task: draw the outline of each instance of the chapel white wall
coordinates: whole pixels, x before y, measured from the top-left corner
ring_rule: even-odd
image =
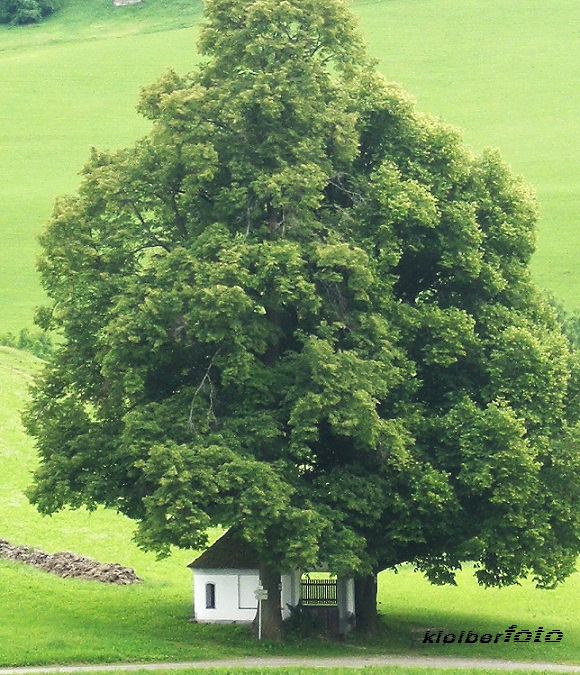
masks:
[[[234,569],[210,570],[196,569],[194,573],[194,619],[200,623],[223,622],[252,622],[256,616],[257,604],[254,593],[259,587],[259,570],[238,570]],[[290,574],[281,575],[281,596],[282,618],[287,619],[290,615],[288,604],[293,606],[297,604],[300,597],[300,571],[295,571]],[[206,587],[207,583],[213,583],[215,587],[215,609],[206,608]]]
[[[252,592],[259,587],[259,575],[257,570],[208,570],[196,569],[194,576],[194,619],[200,623],[213,622],[252,622],[256,614],[257,602]],[[206,608],[206,587],[207,583],[213,583],[215,587],[215,609]]]

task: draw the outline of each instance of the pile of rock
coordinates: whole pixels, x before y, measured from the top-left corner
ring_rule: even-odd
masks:
[[[63,578],[76,577],[121,585],[126,585],[134,583],[139,583],[143,580],[137,576],[132,568],[127,568],[115,563],[104,563],[69,552],[61,552],[50,554],[38,549],[34,549],[24,546],[14,546],[4,539],[0,539],[0,557],[13,561],[22,562],[55,574]]]

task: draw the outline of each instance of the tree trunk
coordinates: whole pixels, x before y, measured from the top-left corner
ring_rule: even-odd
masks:
[[[373,634],[378,632],[377,587],[377,574],[370,574],[363,577],[359,577],[355,578],[355,612],[356,630],[365,634]]]
[[[262,638],[272,640],[280,640],[282,636],[281,592],[281,577],[280,573],[264,562],[261,562],[259,571],[260,575],[260,586],[269,593],[266,600],[261,600],[261,632]],[[254,621],[254,630],[258,635],[258,613]]]

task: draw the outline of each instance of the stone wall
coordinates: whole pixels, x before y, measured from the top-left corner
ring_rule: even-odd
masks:
[[[121,585],[143,582],[131,568],[124,567],[116,563],[104,563],[69,552],[59,552],[50,554],[38,549],[34,549],[24,546],[14,546],[4,539],[0,539],[0,558],[23,563],[36,567],[64,578],[74,577]]]

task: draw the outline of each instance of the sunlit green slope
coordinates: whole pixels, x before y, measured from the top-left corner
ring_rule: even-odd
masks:
[[[478,151],[489,145],[500,147],[506,159],[537,188],[541,212],[539,247],[533,266],[537,281],[572,308],[580,308],[580,229],[577,224],[580,216],[580,92],[576,25],[580,25],[580,4],[575,0],[488,0],[358,0],[353,3],[371,50],[387,78],[398,81],[418,99],[421,108],[441,116],[464,129],[467,141]],[[154,80],[169,66],[184,73],[196,63],[196,24],[201,12],[201,0],[143,0],[141,4],[117,8],[108,0],[61,0],[61,8],[44,24],[20,28],[0,28],[0,72],[2,113],[0,124],[0,332],[16,331],[32,322],[33,308],[43,300],[33,263],[37,250],[35,236],[49,215],[56,195],[73,191],[91,145],[109,149],[130,144],[148,128],[134,111],[141,86]]]

